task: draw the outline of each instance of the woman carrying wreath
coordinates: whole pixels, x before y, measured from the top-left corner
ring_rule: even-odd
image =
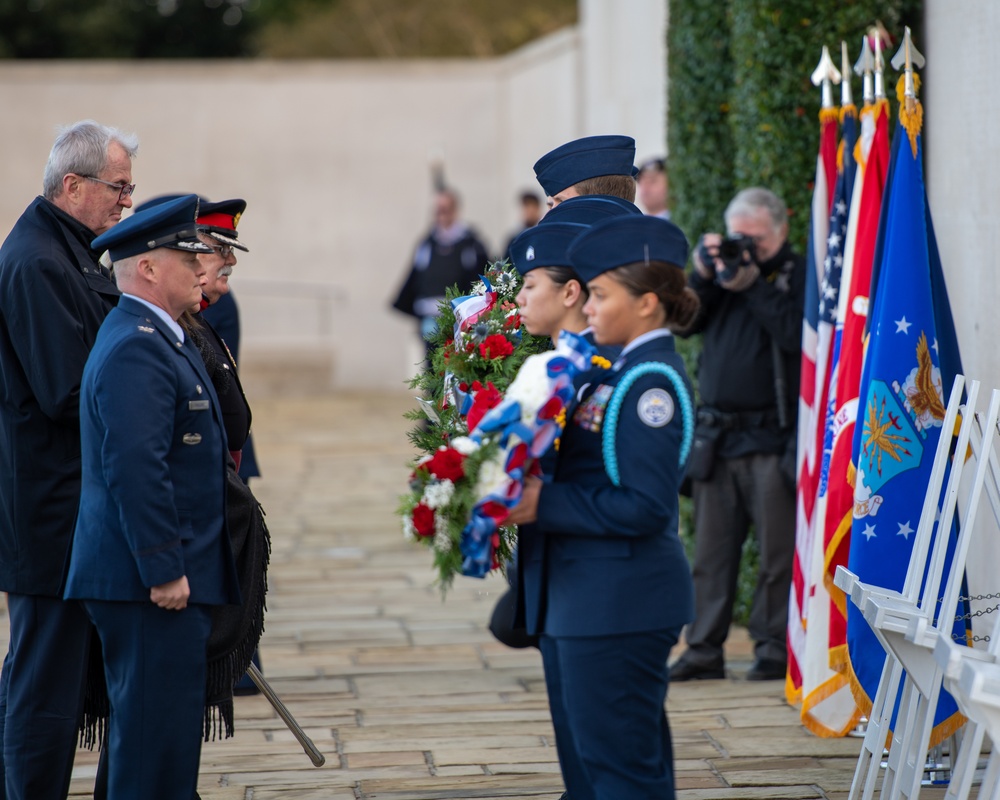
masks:
[[[550,338],[554,347],[557,343],[560,331],[579,333],[591,344],[596,344],[582,308],[588,297],[587,287],[569,265],[568,248],[573,239],[593,223],[612,217],[630,215],[639,216],[642,212],[632,203],[613,196],[589,195],[569,199],[550,209],[540,223],[526,230],[512,241],[508,249],[513,265],[523,279],[522,286],[515,299],[523,328],[531,335]],[[538,645],[538,638],[525,632],[524,604],[517,601],[519,594],[518,566],[515,559],[506,572],[512,588],[498,600],[490,621],[490,630],[499,641],[511,647],[520,648]],[[535,560],[540,559],[540,548],[530,546],[537,538],[528,526],[522,526],[518,536],[526,556]],[[617,356],[620,348],[616,346],[597,346],[596,362],[609,365]],[[551,477],[555,467],[555,450],[542,457],[540,466],[543,476]],[[581,374],[578,383],[586,379]]]
[[[686,286],[687,241],[677,226],[658,218],[629,216],[607,219],[582,232],[568,249],[571,265],[591,294],[583,308],[597,344],[623,346],[612,369],[590,373],[567,417],[552,482],[528,479],[521,501],[506,520],[521,526],[533,523],[541,544],[539,561],[526,558],[520,570],[529,635],[538,633],[564,782],[571,800],[662,800],[675,797],[671,740],[665,712],[668,654],[693,614],[692,578],[678,534],[678,490],[693,431],[693,407],[682,360],[675,351],[669,326],[686,326],[697,312],[698,300]]]

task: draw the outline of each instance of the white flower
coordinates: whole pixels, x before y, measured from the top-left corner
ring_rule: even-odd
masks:
[[[518,402],[521,408],[521,419],[528,426],[533,425],[538,412],[552,395],[552,384],[547,371],[548,362],[558,354],[554,350],[529,357],[523,363],[505,395],[505,400]]]
[[[434,541],[434,549],[442,553],[446,553],[451,551],[453,543],[447,532],[440,532],[440,531],[435,534]]]
[[[435,510],[446,506],[450,501],[454,493],[455,488],[453,482],[447,478],[443,480],[430,483],[425,487],[421,502],[430,508]]]
[[[481,279],[473,285],[472,290],[472,294],[479,295],[481,296],[486,294],[486,289],[485,285]]]
[[[476,497],[483,498],[492,494],[503,493],[509,483],[509,477],[504,469],[503,463],[506,455],[503,451],[499,451],[494,458],[483,462],[481,466],[476,487]]]
[[[513,293],[516,284],[514,276],[511,272],[505,271],[501,271],[494,277],[493,284],[494,289],[501,295],[508,296]]]
[[[479,448],[479,444],[472,439],[466,436],[462,436],[456,438],[451,441],[451,446],[461,454],[467,456],[472,454]]]
[[[435,525],[434,548],[440,552],[448,552],[452,549],[453,543],[448,530],[448,520],[442,515],[436,515],[435,520]]]
[[[416,533],[411,514],[407,513],[402,516],[402,524],[404,539],[409,542],[415,541],[416,537]]]

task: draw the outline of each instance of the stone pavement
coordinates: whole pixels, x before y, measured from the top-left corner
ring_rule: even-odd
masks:
[[[264,477],[253,486],[265,509],[273,542],[266,628],[261,648],[265,675],[324,754],[327,765],[315,769],[263,697],[237,698],[237,736],[205,745],[199,787],[203,800],[494,800],[556,799],[562,790],[538,652],[511,650],[495,641],[485,627],[496,598],[505,587],[501,579],[459,579],[444,601],[432,583],[430,552],[403,539],[393,512],[408,473],[407,422],[400,417],[411,401],[406,395],[300,395],[254,399],[255,436]],[[671,685],[668,708],[674,739],[679,797],[685,800],[724,800],[730,798],[846,798],[860,744],[859,739],[823,740],[806,732],[784,700],[781,682],[748,683],[740,678],[750,661],[746,636],[735,630],[729,653],[730,680]],[[96,753],[79,752],[71,796],[90,796]]]

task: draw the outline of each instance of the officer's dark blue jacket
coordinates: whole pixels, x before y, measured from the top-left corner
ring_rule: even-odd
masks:
[[[148,601],[150,588],[187,576],[191,603],[223,604],[240,602],[225,514],[225,468],[228,455],[220,406],[200,354],[189,338],[182,346],[168,326],[145,305],[126,295],[102,326],[84,371],[81,398],[82,491],[65,592],[67,598],[125,601]]]
[[[577,403],[569,409],[560,445],[554,480],[542,487],[536,524],[518,543],[526,627],[529,633],[544,632],[553,636],[600,636],[661,630],[688,622],[694,616],[690,569],[678,535],[678,490],[682,474],[678,463],[683,433],[681,398],[668,378],[657,373],[640,377],[624,397],[614,442],[620,473],[620,486],[615,486],[607,473],[602,447],[603,419],[616,384],[634,367],[647,362],[663,362],[684,376],[683,362],[674,350],[673,340],[666,331],[630,349],[610,370],[591,373]],[[647,408],[652,398],[659,412],[640,414],[640,404]],[[665,402],[669,420],[663,424]]]

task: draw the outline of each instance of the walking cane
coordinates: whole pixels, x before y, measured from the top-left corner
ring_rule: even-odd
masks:
[[[255,664],[251,663],[248,669],[248,674],[253,682],[260,690],[289,729],[310,759],[314,766],[319,767],[325,763],[325,758],[294,718],[277,694],[265,679]]]

